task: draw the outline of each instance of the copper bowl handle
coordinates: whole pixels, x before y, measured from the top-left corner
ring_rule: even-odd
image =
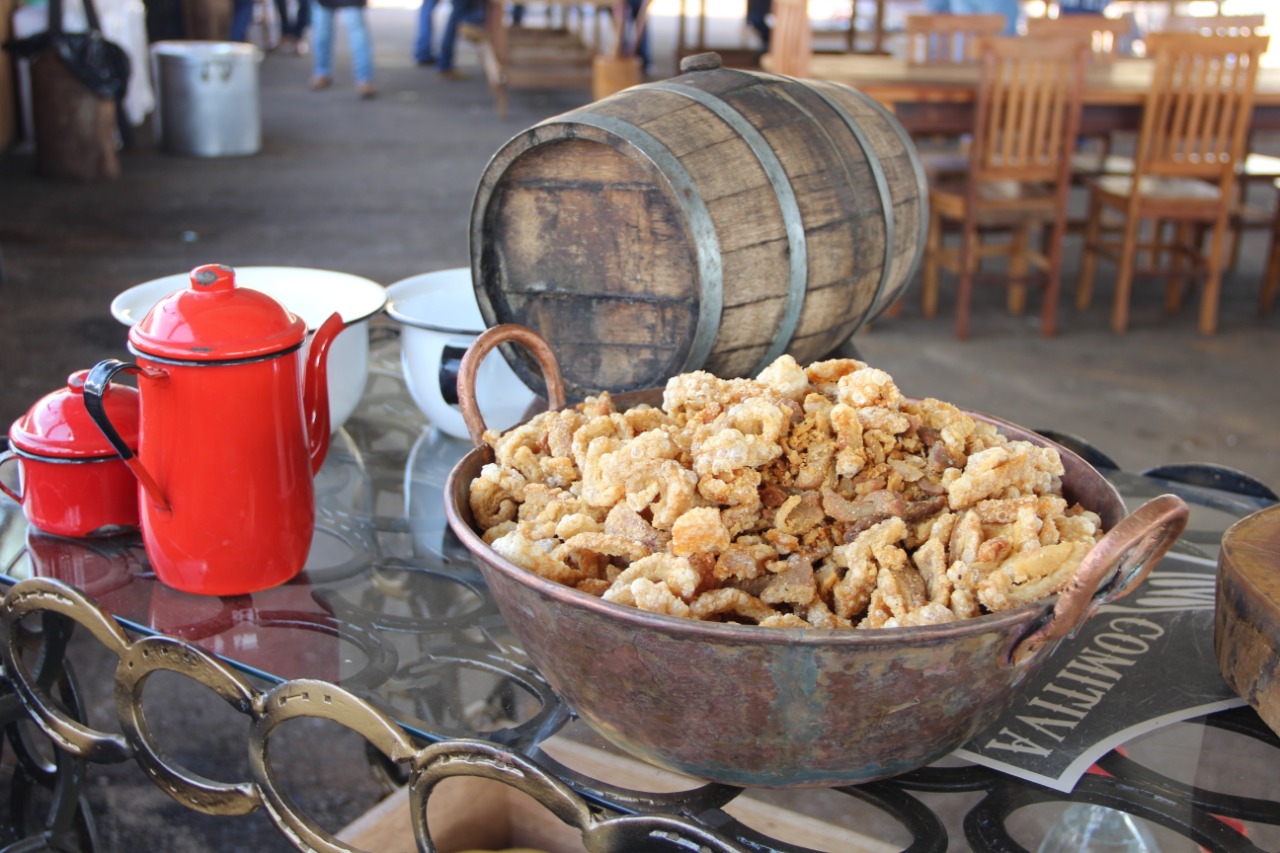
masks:
[[[555,355],[550,346],[536,331],[518,324],[501,324],[488,329],[477,337],[465,353],[460,363],[457,380],[458,404],[474,446],[483,446],[483,435],[487,428],[477,402],[476,389],[478,370],[485,356],[498,346],[509,341],[521,343],[532,353],[539,363],[546,383],[549,409],[565,408],[567,400],[563,378]]]
[[[1008,661],[1014,664],[1025,662],[1042,648],[1072,634],[1102,606],[1125,596],[1138,587],[1185,529],[1189,513],[1186,503],[1175,495],[1167,494],[1149,500],[1107,532],[1086,556],[1067,585],[1060,593],[1049,619],[1017,642],[1010,650]]]

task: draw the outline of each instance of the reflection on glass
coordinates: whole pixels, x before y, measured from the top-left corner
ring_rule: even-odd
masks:
[[[1058,823],[1051,828],[1038,848],[1037,853],[1159,853],[1159,847],[1150,833],[1140,821],[1127,813],[1098,805],[1083,803],[1072,803],[1067,807]]]

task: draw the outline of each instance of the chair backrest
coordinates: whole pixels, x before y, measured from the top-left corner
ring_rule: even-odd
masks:
[[[1267,51],[1268,36],[1216,36],[1191,33],[1152,33],[1147,36],[1148,52],[1154,62],[1152,86],[1147,95],[1135,158],[1135,170],[1138,176],[1191,177],[1217,181],[1229,187],[1237,164],[1244,155],[1252,112],[1254,90],[1261,55]]]
[[[1172,15],[1166,20],[1161,28],[1162,32],[1198,33],[1205,35],[1236,36],[1259,35],[1265,28],[1266,14],[1245,14],[1243,15],[1222,15],[1206,16]]]
[[[809,16],[807,0],[773,0],[774,25],[769,44],[770,70],[778,73],[799,77],[807,77],[809,73],[809,62],[812,52],[812,24]]]
[[[913,65],[970,64],[977,62],[976,40],[981,37],[998,35],[1004,31],[1007,22],[1002,14],[913,14],[906,17],[904,28],[906,38],[908,63]]]
[[[987,37],[979,40],[980,79],[977,97],[977,119],[971,151],[970,171],[974,183],[994,181],[1053,182],[1062,187],[1064,196],[1070,180],[1070,164],[1080,119],[1084,73],[1089,49],[1077,38]]]
[[[1131,31],[1132,24],[1130,20],[1122,18],[1110,18],[1093,14],[1082,14],[1052,18],[1042,17],[1026,19],[1027,36],[1032,38],[1053,37],[1068,37],[1080,39],[1089,46],[1091,60],[1096,64],[1107,64],[1121,53],[1126,38]]]

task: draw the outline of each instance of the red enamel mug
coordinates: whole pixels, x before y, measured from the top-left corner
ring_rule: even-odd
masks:
[[[135,480],[110,443],[103,437],[86,410],[83,391],[88,371],[77,371],[68,378],[66,386],[41,398],[9,428],[9,450],[0,453],[0,467],[11,462],[18,466],[19,484],[16,489],[0,481],[0,490],[19,503],[29,524],[40,531],[66,537],[105,537],[136,529],[140,523]],[[111,397],[110,416],[118,426],[124,444],[134,449],[138,444],[138,396],[135,389],[125,386],[114,386]]]
[[[296,576],[305,564],[315,525],[314,475],[324,461],[330,438],[326,363],[330,344],[344,326],[336,312],[315,333],[303,358],[307,324],[267,294],[236,285],[233,268],[208,264],[191,272],[191,287],[166,296],[129,332],[128,341],[137,363],[106,360],[93,367],[84,387],[86,409],[137,479],[143,542],[151,566],[162,583],[181,591],[212,595],[244,594],[276,586]],[[110,378],[122,371],[136,374],[141,401],[137,454],[122,441],[105,405]]]

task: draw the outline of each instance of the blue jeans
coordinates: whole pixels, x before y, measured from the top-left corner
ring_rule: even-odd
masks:
[[[763,50],[767,53],[770,43],[771,29],[767,20],[772,4],[771,0],[747,0],[746,21],[757,33],[761,39]]]
[[[649,47],[648,25],[640,35],[639,43],[636,47],[635,54],[640,60],[642,70],[647,72],[651,64],[651,59]],[[634,39],[634,27],[642,5],[642,0],[627,0],[628,11],[627,20],[624,30],[629,41]]]
[[[313,64],[313,74],[318,77],[332,77],[332,64],[334,17],[341,17],[352,57],[353,73],[356,83],[372,83],[374,79],[373,55],[371,41],[364,15],[365,7],[343,7],[332,9],[313,2],[311,12],[313,35],[312,42]]]
[[[413,50],[413,57],[419,64],[431,64],[435,62],[432,43],[432,17],[438,0],[422,0],[419,13],[417,34]]]
[[[281,36],[301,39],[309,24],[309,0],[297,0],[297,10],[291,21],[288,13],[290,0],[274,0],[281,23]]]
[[[233,0],[233,12],[229,37],[231,41],[243,42],[248,40],[248,33],[252,23],[254,7],[254,0]]]
[[[1110,0],[1059,0],[1059,15],[1088,14],[1102,14]]]
[[[485,15],[485,6],[483,0],[453,0],[452,7],[443,32],[437,64],[439,72],[453,69],[456,39],[459,25],[464,22],[483,26]]]

